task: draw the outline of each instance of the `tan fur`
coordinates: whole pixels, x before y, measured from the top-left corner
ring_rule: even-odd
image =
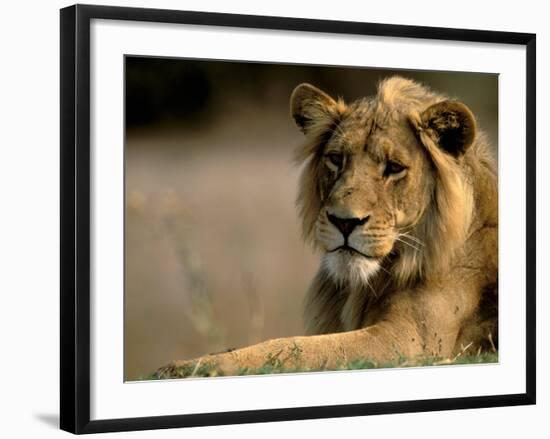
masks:
[[[392,77],[380,83],[376,96],[346,104],[307,84],[298,85],[291,97],[291,115],[307,138],[296,154],[297,162],[304,163],[297,202],[305,239],[323,254],[321,266],[307,294],[304,314],[308,336],[272,340],[228,353],[205,357],[201,360],[216,364],[223,373],[232,373],[238,369],[260,367],[277,353],[289,367],[298,366],[302,368],[331,367],[356,359],[387,361],[403,355],[412,358],[429,355],[449,357],[468,348],[468,352],[490,349],[497,343],[498,219],[496,167],[484,135],[477,130],[474,116],[464,104],[433,92],[421,84],[399,77]],[[167,373],[188,362],[176,362],[162,370]]]

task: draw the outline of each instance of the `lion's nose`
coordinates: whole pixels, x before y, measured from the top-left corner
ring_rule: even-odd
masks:
[[[355,227],[361,225],[365,224],[368,220],[370,216],[367,216],[363,218],[341,218],[331,214],[327,214],[328,220],[334,225],[335,225],[345,238],[349,236]]]

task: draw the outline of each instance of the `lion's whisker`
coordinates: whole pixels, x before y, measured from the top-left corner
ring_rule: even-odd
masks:
[[[400,242],[414,249],[418,252],[422,251],[421,250],[421,249],[404,240],[399,237],[396,237],[395,240]]]
[[[371,284],[368,280],[369,279],[364,279],[365,282],[369,288],[372,292],[376,299],[378,296],[378,295],[374,289]]]
[[[420,245],[425,246],[425,245],[422,240],[414,236],[413,236],[406,232],[404,232],[399,234],[400,237],[408,238],[409,239]]]
[[[391,272],[385,268],[381,265],[379,265],[379,268],[388,274],[391,275]]]

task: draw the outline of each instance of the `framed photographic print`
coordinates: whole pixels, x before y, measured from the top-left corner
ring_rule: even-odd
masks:
[[[164,10],[75,5],[61,10],[61,429],[84,433],[535,404],[535,35],[517,33]]]

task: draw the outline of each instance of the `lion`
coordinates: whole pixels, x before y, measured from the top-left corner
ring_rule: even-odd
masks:
[[[253,370],[275,362],[290,369],[328,370],[359,359],[386,365],[400,358],[452,358],[465,352],[496,351],[498,342],[498,199],[496,163],[486,136],[478,129],[474,115],[464,103],[434,92],[426,86],[396,75],[380,82],[375,96],[357,100],[348,104],[309,84],[297,85],[290,98],[290,114],[306,139],[296,153],[296,161],[303,165],[297,202],[304,238],[322,253],[320,267],[307,293],[304,310],[306,335],[269,340],[255,345],[186,361],[175,361],[157,372],[158,377],[189,376],[201,364],[210,364],[217,374],[231,375],[243,370]]]

